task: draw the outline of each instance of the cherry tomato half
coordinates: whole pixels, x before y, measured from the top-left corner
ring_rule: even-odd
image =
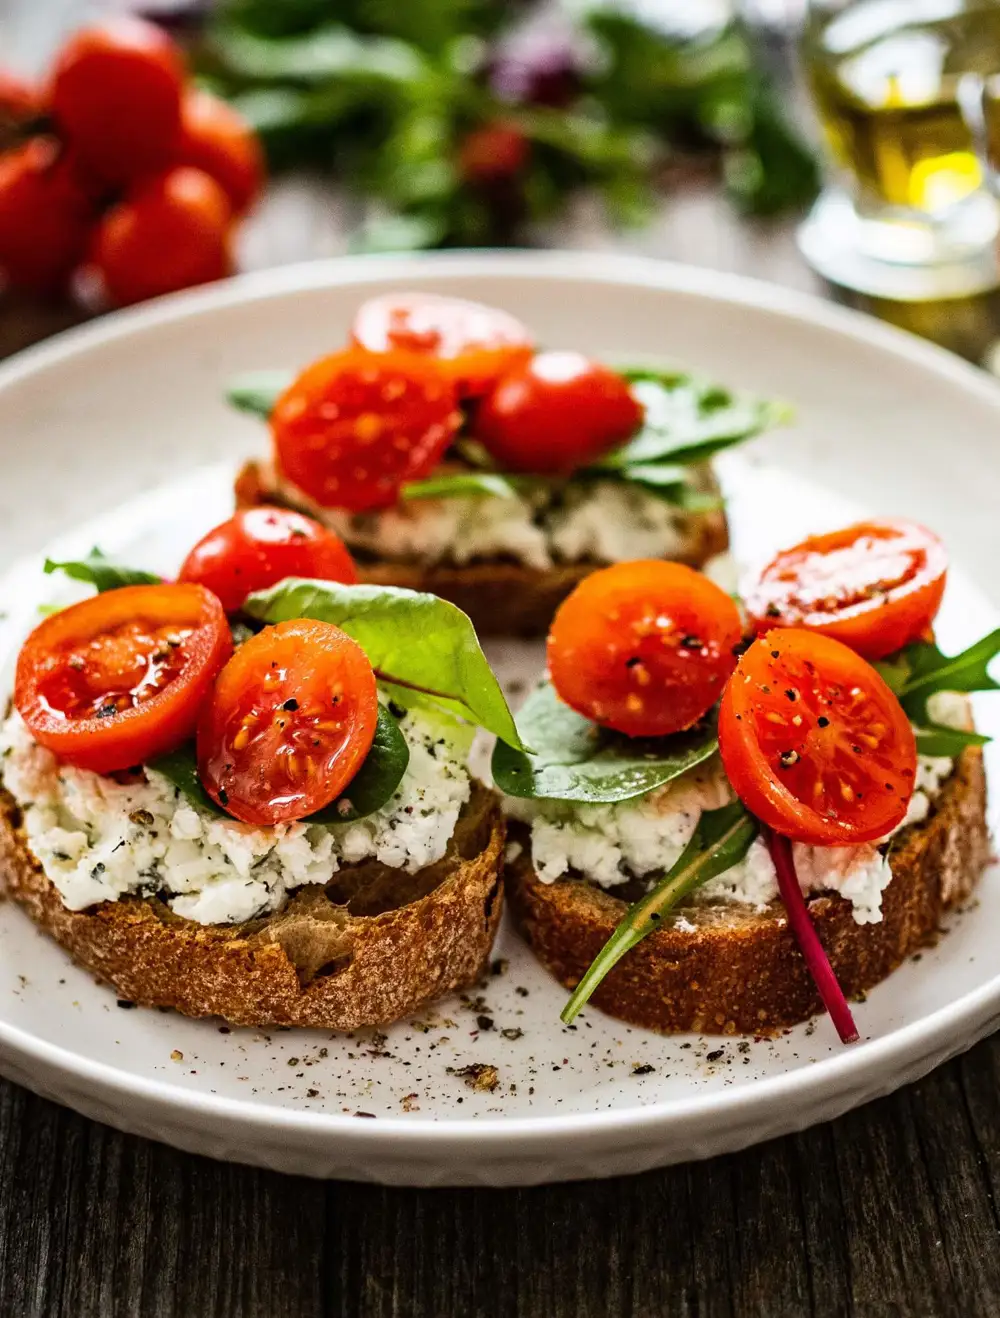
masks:
[[[180,139],[176,154],[178,163],[194,166],[212,177],[228,195],[234,214],[243,214],[258,197],[263,187],[265,169],[262,148],[252,129],[232,106],[204,90],[193,89],[185,94],[182,110]]]
[[[503,373],[529,360],[534,346],[528,330],[510,314],[476,302],[430,294],[387,294],[364,303],[356,314],[351,333],[354,343],[374,353],[405,351],[434,358],[462,397],[478,396],[487,391]]]
[[[683,565],[656,560],[643,560],[606,567],[586,578],[559,607],[548,636],[548,668],[557,694],[566,703],[595,722],[633,736],[663,736],[693,726],[718,699],[736,662],[734,650],[741,638],[740,616],[732,600],[706,577]]]
[[[926,634],[940,606],[946,582],[947,556],[943,544],[933,533],[912,521],[880,520],[858,523],[838,531],[811,537],[778,555],[764,571],[759,582],[747,593],[746,607],[757,632],[776,626],[801,627],[838,639],[869,660],[881,659]]]
[[[178,47],[160,28],[136,18],[122,15],[77,33],[64,45],[54,67],[49,98],[56,123],[92,170],[108,183],[121,184],[170,163],[179,134],[184,66]]]
[[[331,803],[354,778],[370,749],[377,722],[377,688],[372,668],[359,644],[334,625],[311,620],[293,620],[269,627],[241,645],[223,670],[202,713],[197,736],[198,771],[205,788],[217,803],[239,820],[259,826],[303,818]]]
[[[129,769],[178,747],[194,733],[201,705],[232,649],[231,633],[218,598],[199,585],[135,585],[105,592],[64,609],[42,622],[25,641],[17,661],[14,704],[35,739],[68,763],[102,774]]]
[[[0,276],[12,286],[39,295],[62,294],[72,272],[85,251],[88,229],[94,215],[93,205],[76,178],[66,155],[52,139],[38,137],[0,155]]]
[[[475,433],[502,469],[547,474],[567,474],[623,443],[635,432],[643,419],[643,409],[619,374],[579,353],[558,351],[538,354],[527,364],[505,375],[481,402],[474,423]]]
[[[103,216],[91,239],[90,262],[112,304],[122,306],[221,278],[230,273],[232,263],[229,239],[231,212],[228,198],[218,183],[200,170],[185,165],[148,178]]]
[[[741,658],[722,699],[719,722],[720,749],[726,772],[738,795],[752,812],[780,833],[795,840],[818,845],[848,845],[881,839],[902,821],[914,789],[917,760],[914,733],[898,701],[873,667],[841,642],[800,629],[776,629],[757,639]]]
[[[338,536],[314,520],[292,510],[263,506],[245,509],[207,534],[191,549],[180,570],[178,580],[198,582],[213,592],[221,601],[227,613],[237,613],[250,593],[265,589],[288,577],[304,577],[352,584],[357,581],[357,572],[350,554]]]
[[[272,412],[271,423],[278,467],[289,480],[322,506],[364,511],[393,505],[403,484],[426,476],[443,456],[461,422],[454,389],[436,361],[405,353],[373,354],[354,348],[323,358],[306,369],[280,397]]]

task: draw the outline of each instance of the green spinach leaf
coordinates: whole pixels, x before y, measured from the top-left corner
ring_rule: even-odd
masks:
[[[361,645],[379,677],[425,694],[445,707],[482,726],[513,746],[524,748],[499,685],[483,653],[469,617],[454,605],[433,595],[399,588],[368,585],[346,586],[323,581],[288,579],[269,590],[250,595],[244,605],[244,612],[268,624],[306,617],[337,624]]]
[[[401,494],[404,501],[455,497],[488,496],[503,498],[517,498],[517,490],[513,481],[502,475],[485,471],[470,471],[444,474],[404,485]]]
[[[534,690],[517,717],[517,725],[523,741],[532,748],[530,753],[498,741],[493,754],[492,769],[495,785],[508,795],[524,798],[598,804],[606,804],[629,800],[657,789],[713,755],[718,745],[714,719],[706,719],[689,732],[665,738],[637,739],[602,729],[561,702],[549,683]]]
[[[1000,651],[1000,629],[996,629],[957,655],[945,656],[935,643],[917,642],[876,665],[884,679],[897,696],[904,710],[915,724],[922,727],[932,724],[927,702],[933,694],[942,691],[965,693],[1000,690],[1000,685],[990,675],[988,669],[990,663]]]
[[[80,560],[56,561],[46,558],[44,565],[45,574],[61,572],[72,579],[92,585],[100,592],[116,589],[123,586],[143,584],[159,584],[162,578],[150,572],[126,567],[106,557],[96,545],[87,557]]]

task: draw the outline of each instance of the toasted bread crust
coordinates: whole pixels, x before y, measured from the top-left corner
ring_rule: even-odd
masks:
[[[492,946],[502,911],[501,875],[505,825],[494,795],[477,787],[456,833],[451,852],[428,879],[441,878],[424,896],[376,914],[358,915],[332,901],[320,885],[298,890],[281,913],[239,926],[204,926],[175,916],[159,901],[127,898],[78,913],[68,910],[26,846],[15,802],[5,791],[0,796],[0,875],[7,892],[86,969],[113,986],[120,997],[143,1005],[171,1007],[189,1016],[219,1016],[234,1024],[250,1026],[289,1025],[344,1030],[394,1021],[441,995],[476,980]],[[370,862],[363,867],[358,891],[376,892],[387,868]]]
[[[664,927],[642,940],[609,974],[592,997],[593,1005],[632,1024],[663,1032],[740,1033],[765,1035],[806,1020],[823,1009],[779,903],[762,913],[728,904],[683,909],[695,931]],[[987,862],[986,786],[981,751],[972,747],[963,753],[928,819],[903,831],[890,855],[893,878],[884,893],[882,922],[860,926],[854,921],[850,902],[834,894],[810,898],[809,911],[841,985],[850,998],[878,984],[909,955],[936,939],[943,912],[968,898]],[[528,848],[505,868],[508,901],[519,929],[545,967],[567,988],[574,987],[626,911],[624,901],[582,880],[563,880],[547,885],[535,878]]]
[[[562,564],[544,570],[505,560],[472,563],[462,566],[384,561],[372,563],[361,560],[357,563],[360,580],[368,584],[389,585],[429,592],[452,602],[468,614],[480,635],[531,637],[545,634],[559,604],[583,579],[603,564],[595,563]],[[701,567],[709,558],[729,548],[728,526],[723,511],[702,513],[697,520],[697,533],[680,561],[692,567]],[[237,508],[286,502],[281,493],[269,487],[262,465],[252,460],[241,469],[235,484]]]

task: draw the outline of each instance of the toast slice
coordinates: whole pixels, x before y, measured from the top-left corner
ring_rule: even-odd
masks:
[[[191,1017],[218,1016],[233,1024],[262,1027],[274,1025],[302,1026],[344,1031],[398,1020],[433,999],[476,981],[492,946],[502,911],[501,870],[506,826],[495,795],[476,783],[443,860],[412,875],[371,861],[341,867],[327,884],[299,888],[280,912],[242,924],[205,926],[176,916],[158,899],[125,898],[81,912],[70,911],[27,847],[13,797],[0,790],[0,879],[7,893],[83,967],[112,986],[120,997],[143,1005],[171,1007]]]
[[[592,997],[593,1005],[632,1024],[663,1032],[768,1035],[821,1013],[822,1004],[778,902],[762,912],[731,903],[691,904],[681,908],[686,924],[660,927],[632,949],[602,982]],[[990,846],[986,820],[986,783],[981,751],[970,747],[963,752],[924,821],[908,826],[893,841],[889,859],[893,877],[883,894],[881,923],[857,925],[850,901],[833,894],[816,894],[808,900],[809,912],[846,996],[854,997],[880,982],[910,954],[935,940],[944,913],[969,897],[989,859]],[[527,840],[522,853],[505,867],[506,893],[516,924],[544,966],[567,988],[574,988],[627,909],[624,900],[582,879],[564,879],[545,885],[534,874]],[[528,832],[515,826],[511,836],[526,841]]]
[[[568,563],[546,568],[531,567],[507,559],[456,565],[385,560],[376,560],[349,545],[362,583],[397,586],[432,593],[454,603],[471,618],[480,636],[536,637],[545,633],[559,604],[589,574],[605,564],[594,562]],[[276,487],[269,473],[269,464],[249,460],[236,477],[235,492],[237,509],[269,503],[293,507],[321,520],[323,512],[305,496],[291,503],[286,492]],[[697,569],[729,546],[729,533],[724,511],[710,511],[690,515],[691,535],[678,560]]]

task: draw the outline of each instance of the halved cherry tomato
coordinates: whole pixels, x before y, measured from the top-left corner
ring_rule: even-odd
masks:
[[[776,629],[757,639],[741,658],[722,699],[719,722],[720,749],[726,772],[738,795],[752,812],[780,833],[795,840],[818,845],[847,845],[881,839],[903,820],[914,789],[917,760],[914,733],[900,704],[875,669],[840,641],[798,629]]]
[[[643,419],[643,409],[619,374],[576,352],[557,351],[538,354],[529,363],[505,375],[480,404],[474,423],[475,433],[502,469],[547,474],[569,473],[623,443],[635,432]]]
[[[426,476],[443,456],[461,422],[454,389],[436,361],[407,353],[372,354],[355,347],[323,358],[306,369],[280,397],[270,416],[278,466],[285,476],[320,505],[364,512],[393,505],[403,484]]]
[[[53,72],[49,100],[57,124],[88,166],[107,183],[122,184],[171,162],[179,134],[184,66],[178,47],[159,27],[136,18],[122,15],[76,33],[61,50]]]
[[[242,214],[254,202],[262,190],[265,172],[262,148],[252,129],[231,105],[206,91],[194,88],[185,94],[182,109],[180,138],[176,154],[177,162],[197,167],[214,179],[228,195],[234,214]]]
[[[314,520],[292,510],[263,506],[243,510],[205,535],[188,554],[180,570],[178,580],[199,582],[219,597],[227,613],[237,613],[250,593],[267,588],[288,577],[304,577],[351,584],[357,582],[357,572],[350,554],[338,536]]]
[[[557,694],[567,704],[595,722],[633,736],[663,736],[693,726],[718,699],[736,662],[734,650],[741,638],[740,618],[732,599],[704,576],[683,565],[656,560],[643,560],[606,567],[586,578],[559,607],[548,636],[548,668]]]
[[[46,619],[27,638],[17,660],[14,703],[35,739],[65,762],[103,774],[129,769],[178,747],[193,734],[203,701],[232,650],[231,633],[219,599],[198,584],[127,586],[91,597]]]
[[[840,640],[869,660],[881,659],[926,634],[940,606],[946,582],[947,555],[942,543],[931,531],[913,522],[889,519],[857,523],[835,532],[814,536],[778,554],[746,597],[746,607],[757,632],[776,626],[803,627]]]
[[[377,722],[377,688],[372,668],[360,645],[334,625],[311,620],[293,620],[269,627],[241,645],[223,670],[202,713],[196,738],[200,778],[209,795],[235,818],[250,824],[267,825],[304,818],[332,802],[357,774],[371,746]]]
[[[530,360],[533,348],[532,336],[520,322],[504,311],[475,302],[431,294],[387,294],[364,303],[357,312],[351,333],[354,343],[376,354],[401,350],[434,358],[463,398],[484,394],[503,373]]]

